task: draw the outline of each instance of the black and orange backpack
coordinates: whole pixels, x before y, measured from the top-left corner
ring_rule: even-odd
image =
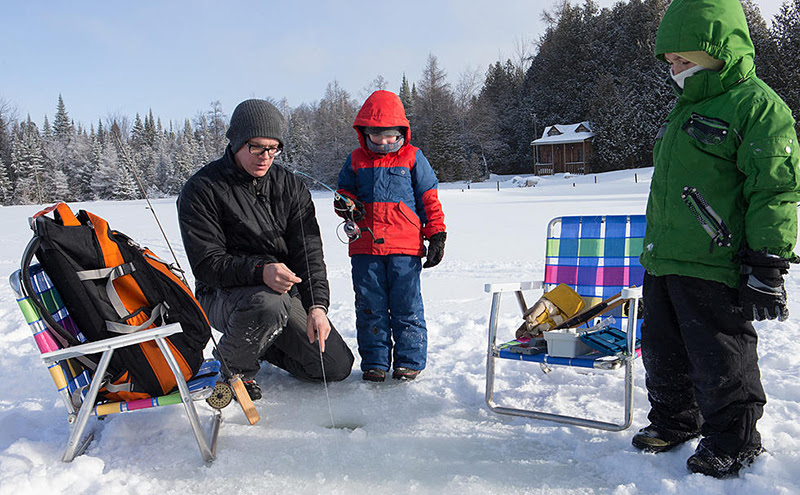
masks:
[[[211,335],[211,329],[205,313],[174,267],[156,256],[148,249],[140,246],[125,234],[111,229],[103,218],[82,209],[75,215],[66,203],[58,203],[34,215],[30,220],[34,235],[23,256],[22,271],[27,271],[34,255],[49,276],[78,328],[89,341],[95,341],[160,325],[179,322],[184,332],[168,337],[170,348],[187,380],[195,374],[203,361],[203,351]],[[118,349],[112,356],[101,395],[110,400],[132,400],[168,394],[176,385],[175,378],[155,342],[151,341]],[[78,345],[78,341],[50,315],[31,286],[28,274],[22,273],[23,290],[44,316],[46,323],[66,345]]]

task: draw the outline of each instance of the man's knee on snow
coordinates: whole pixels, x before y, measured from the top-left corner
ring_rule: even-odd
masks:
[[[280,295],[264,291],[259,291],[239,301],[228,322],[228,328],[239,330],[234,333],[251,338],[261,340],[268,334],[275,334],[281,329],[285,327],[289,317],[289,310],[291,306],[291,298],[286,294]]]

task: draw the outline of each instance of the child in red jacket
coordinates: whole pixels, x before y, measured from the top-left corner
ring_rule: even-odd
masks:
[[[343,217],[352,216],[362,231],[370,230],[373,235],[363,235],[349,244],[355,300],[357,336],[364,380],[382,382],[392,366],[394,379],[413,380],[426,365],[427,349],[427,334],[420,284],[420,269],[436,266],[442,259],[446,237],[444,215],[438,197],[438,181],[432,167],[420,150],[410,144],[410,125],[399,97],[393,93],[383,90],[372,93],[358,113],[353,126],[358,134],[360,146],[349,155],[339,175],[337,192],[343,197],[335,201],[336,213]],[[429,240],[426,250],[423,240]],[[427,257],[424,266],[421,257]]]

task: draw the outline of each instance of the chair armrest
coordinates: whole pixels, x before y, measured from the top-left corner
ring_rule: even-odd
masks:
[[[630,287],[622,289],[621,294],[622,299],[630,299],[637,298],[637,299],[642,297],[642,286],[636,287],[635,285],[634,287]]]
[[[182,332],[180,322],[167,325],[110,338],[99,341],[87,343],[41,354],[42,359],[45,363],[53,362],[85,355],[93,354],[119,348],[165,337]]]
[[[491,293],[506,292],[512,292],[526,290],[541,290],[544,286],[542,281],[530,281],[526,282],[498,283],[489,284],[485,284],[485,292]]]

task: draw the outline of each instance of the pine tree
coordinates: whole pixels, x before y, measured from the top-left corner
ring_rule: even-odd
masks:
[[[13,197],[13,188],[7,172],[7,170],[4,164],[0,163],[0,204],[5,205],[10,205]]]
[[[313,175],[324,183],[331,184],[336,182],[340,170],[350,152],[358,146],[357,137],[352,127],[358,109],[348,92],[341,87],[337,80],[327,85],[324,99],[319,101],[314,114],[313,131],[314,141],[316,145],[311,166]]]
[[[45,139],[49,139],[53,137],[53,132],[47,116],[48,115],[45,115],[43,121],[43,125],[41,135],[41,137]]]
[[[128,159],[132,154],[130,148],[127,144],[123,144],[120,153],[118,153],[116,164],[118,172],[116,183],[112,195],[112,199],[119,200],[130,200],[139,198],[139,192],[134,177],[137,172],[132,168],[138,166],[134,163],[130,163]]]
[[[152,109],[150,109],[149,114],[145,119],[144,128],[144,138],[146,145],[152,148],[155,148],[156,134],[156,126],[153,115]]]
[[[174,169],[172,173],[172,182],[169,188],[170,193],[175,193],[179,192],[186,180],[199,168],[200,164],[197,160],[199,152],[199,145],[194,136],[190,121],[186,118],[184,126],[184,131],[179,135],[177,149],[174,160]]]
[[[227,130],[227,117],[222,108],[221,102],[217,100],[211,103],[211,109],[207,112],[206,117],[208,124],[208,133],[207,137],[208,141],[207,148],[208,155],[207,158],[220,156],[224,153],[227,141],[225,134]]]
[[[497,173],[519,173],[532,171],[533,162],[530,153],[530,143],[535,137],[526,112],[522,90],[524,77],[521,70],[508,59],[505,64],[497,62],[488,69],[484,84],[479,95],[480,106],[475,109],[481,112],[472,117],[477,120],[473,125],[474,130],[480,129],[481,133],[472,138],[480,141],[482,154],[488,157],[491,164],[491,170]]]
[[[179,182],[174,175],[177,168],[173,161],[173,151],[174,143],[161,128],[160,119],[156,128],[162,131],[157,133],[155,157],[154,178],[154,182],[148,193],[154,192],[160,195],[165,195],[179,192],[178,186]]]
[[[0,204],[7,205],[11,203],[13,190],[11,180],[8,173],[8,169],[11,161],[11,143],[9,131],[9,124],[6,115],[6,107],[4,102],[0,99]]]
[[[308,174],[312,172],[311,167],[314,157],[314,149],[312,135],[313,110],[309,106],[304,104],[297,109],[288,111],[286,145],[283,152],[278,159],[295,169]]]
[[[101,145],[104,145],[106,140],[106,134],[101,120],[98,121],[97,137]]]
[[[138,149],[143,147],[147,144],[147,140],[145,130],[145,126],[141,119],[139,114],[137,113],[135,117],[134,124],[131,131],[131,137],[130,142],[131,146]]]
[[[91,135],[87,144],[88,149],[85,154],[83,159],[77,165],[77,183],[75,187],[79,199],[84,200],[91,200],[96,199],[92,189],[92,179],[99,168],[103,149],[102,144],[95,134]]]
[[[795,126],[796,132],[800,135],[800,81],[800,0],[788,0],[783,3],[779,12],[775,17],[772,24],[771,36],[776,46],[777,54],[776,60],[780,62],[772,64],[771,68],[774,72],[774,77],[767,81],[772,87],[784,100],[790,108],[797,122]],[[759,66],[759,75],[761,72],[761,66]]]
[[[414,98],[407,79],[405,73],[403,73],[401,86],[398,95],[404,107],[406,115],[409,121],[412,122],[412,128],[414,127],[413,123],[414,115],[414,111],[413,100]]]
[[[112,146],[108,145],[103,147],[101,153],[97,169],[92,178],[92,183],[91,188],[95,199],[100,200],[110,200],[115,198],[116,192],[120,179],[120,171],[117,164],[118,156],[116,146]]]
[[[667,5],[666,0],[646,0],[618,4],[613,8],[592,19],[598,36],[598,48],[605,53],[613,53],[613,57],[597,71],[596,84],[593,90],[594,99],[591,105],[591,120],[595,134],[594,143],[595,157],[591,160],[592,170],[599,171],[648,166],[652,165],[652,142],[673,104],[675,97],[671,86],[666,83],[668,71],[667,65],[654,57],[655,34]]]
[[[430,142],[424,152],[436,173],[438,179],[444,183],[466,178],[468,173],[468,162],[465,151],[459,138],[459,133],[453,120],[437,114],[434,117],[428,138]]]
[[[46,189],[46,183],[44,175],[44,159],[41,140],[36,126],[29,116],[22,128],[22,134],[20,138],[15,138],[12,144],[12,157],[11,166],[15,179],[13,200],[15,204],[43,204],[47,198]]]
[[[455,118],[454,111],[454,102],[449,84],[446,79],[446,72],[439,67],[437,58],[430,53],[428,58],[413,105],[415,114],[415,118],[412,129],[412,142],[427,154],[430,147],[434,145],[432,135],[434,122],[437,118],[439,122],[447,122]]]
[[[11,161],[11,140],[9,111],[6,103],[0,100],[0,200],[2,204],[7,205],[11,203],[13,190],[11,179],[8,171]]]
[[[70,188],[67,174],[60,170],[55,170],[48,174],[48,185],[45,197],[45,202],[52,203],[64,201],[71,201],[75,199],[72,189]]]
[[[74,128],[67,113],[61,94],[59,94],[55,118],[53,124],[53,131],[55,139],[65,145],[70,142],[73,136]]]

